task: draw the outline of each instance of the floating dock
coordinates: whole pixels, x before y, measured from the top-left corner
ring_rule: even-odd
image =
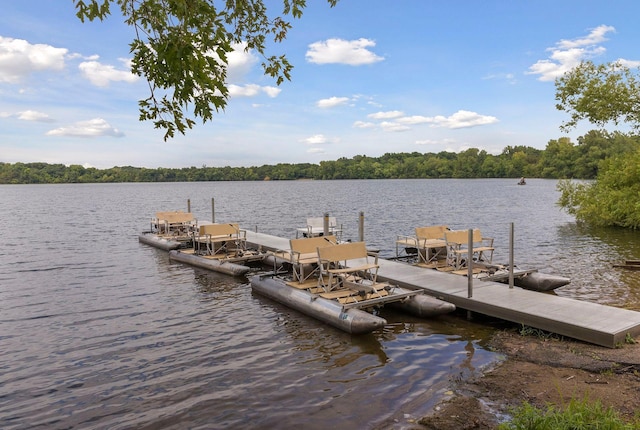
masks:
[[[473,280],[471,297],[469,297],[468,277],[457,276],[393,261],[380,259],[378,278],[405,288],[413,289],[418,288],[425,290],[428,294],[454,304],[458,308],[532,327],[602,346],[612,348],[624,342],[628,335],[634,337],[640,335],[640,312],[538,292],[531,291],[516,287],[511,288],[506,284],[489,281]],[[264,251],[289,249],[289,239],[247,231],[247,242]]]

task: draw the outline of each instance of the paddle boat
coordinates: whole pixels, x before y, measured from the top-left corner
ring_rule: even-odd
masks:
[[[197,228],[197,220],[191,212],[173,211],[167,211],[163,212],[157,212],[150,222],[150,230],[143,232],[138,238],[140,242],[167,251],[191,246],[192,237]]]
[[[208,223],[198,226],[197,221],[190,212],[158,212],[151,222],[151,230],[143,233],[139,237],[140,242],[169,252],[169,259],[197,267],[234,276],[245,276],[252,268],[246,265],[255,261],[261,261],[264,256],[254,250],[248,250],[246,244],[246,231],[239,228],[238,223]]]
[[[472,266],[471,272],[474,279],[505,283],[509,283],[511,275],[514,280],[514,285],[525,289],[542,292],[554,290],[570,283],[570,279],[562,276],[540,272],[536,269],[523,270],[514,266],[512,275],[509,265],[492,264],[494,248],[493,238],[483,236],[479,229],[472,230],[472,249],[469,251],[469,230],[450,230],[445,224],[436,226],[417,227],[415,236],[398,236],[396,242],[396,260],[404,261],[417,266],[463,276],[469,276],[468,261]]]
[[[419,317],[433,317],[452,312],[456,309],[455,305],[425,294],[423,290],[410,290],[377,280],[378,254],[367,250],[364,242],[337,243],[335,236],[330,235],[290,240],[291,249],[283,251],[274,251],[265,261],[273,265],[273,271],[251,277],[250,282],[253,291],[351,334],[368,333],[384,327],[388,322],[377,313],[385,305]]]

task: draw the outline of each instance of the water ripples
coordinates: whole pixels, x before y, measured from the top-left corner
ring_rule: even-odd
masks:
[[[11,219],[0,225],[0,362],[0,427],[5,429],[248,428],[407,428],[407,419],[427,412],[443,395],[451,380],[471,376],[499,358],[481,345],[492,329],[454,316],[424,320],[386,310],[382,313],[389,323],[381,332],[363,336],[351,336],[254,293],[246,281],[170,262],[167,253],[138,243],[137,239],[155,210],[186,210],[186,198],[191,199],[192,212],[208,222],[214,196],[217,221],[239,222],[243,227],[290,238],[305,218],[329,213],[343,223],[346,239],[357,239],[359,211],[365,211],[365,240],[387,257],[393,255],[396,234],[411,234],[415,226],[443,223],[453,228],[477,227],[496,237],[497,259],[506,259],[509,222],[516,223],[516,255],[523,264],[570,276],[575,280],[556,294],[613,304],[640,303],[638,272],[611,271],[611,262],[640,252],[637,238],[628,234],[583,230],[555,208],[554,183],[531,180],[526,188],[494,180],[444,181],[345,181],[326,183],[316,181],[253,183],[119,184],[21,186],[0,186],[0,211]]]

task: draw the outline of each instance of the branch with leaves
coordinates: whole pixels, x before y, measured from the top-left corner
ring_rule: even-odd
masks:
[[[125,23],[135,29],[135,36],[130,46],[133,73],[146,79],[149,85],[150,96],[139,101],[140,120],[151,120],[156,128],[165,130],[164,140],[174,137],[176,130],[182,134],[194,127],[197,117],[204,123],[213,119],[213,113],[225,109],[228,99],[227,79],[228,54],[241,44],[246,51],[253,50],[264,58],[262,65],[265,74],[274,78],[279,86],[285,79],[290,80],[293,67],[284,55],[266,55],[266,45],[269,39],[277,43],[284,40],[291,25],[287,18],[301,18],[307,0],[282,0],[282,12],[271,17],[263,0],[230,0],[222,1],[200,0],[74,0],[78,18],[82,21],[104,20],[111,14],[111,5],[119,7]],[[327,0],[333,8],[338,0]]]
[[[640,130],[640,87],[635,73],[619,62],[596,65],[592,62],[588,61],[582,63],[556,80],[556,109],[570,113],[570,119],[564,122],[560,128],[564,132],[576,127],[581,120],[586,120],[602,128],[608,123],[618,124],[622,122],[626,123],[636,130]]]

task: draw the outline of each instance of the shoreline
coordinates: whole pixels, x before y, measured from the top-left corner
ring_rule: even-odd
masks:
[[[629,420],[640,408],[640,343],[624,343],[614,350],[547,333],[522,334],[516,327],[496,332],[488,342],[486,346],[507,357],[478,375],[462,381],[452,381],[451,396],[438,404],[431,413],[417,420],[415,429],[459,430],[470,429],[495,429],[500,422],[508,419],[510,410],[526,402],[538,407],[544,407],[550,404],[561,406],[573,399],[594,401],[598,400],[606,407],[610,407],[617,411],[623,419]]]

